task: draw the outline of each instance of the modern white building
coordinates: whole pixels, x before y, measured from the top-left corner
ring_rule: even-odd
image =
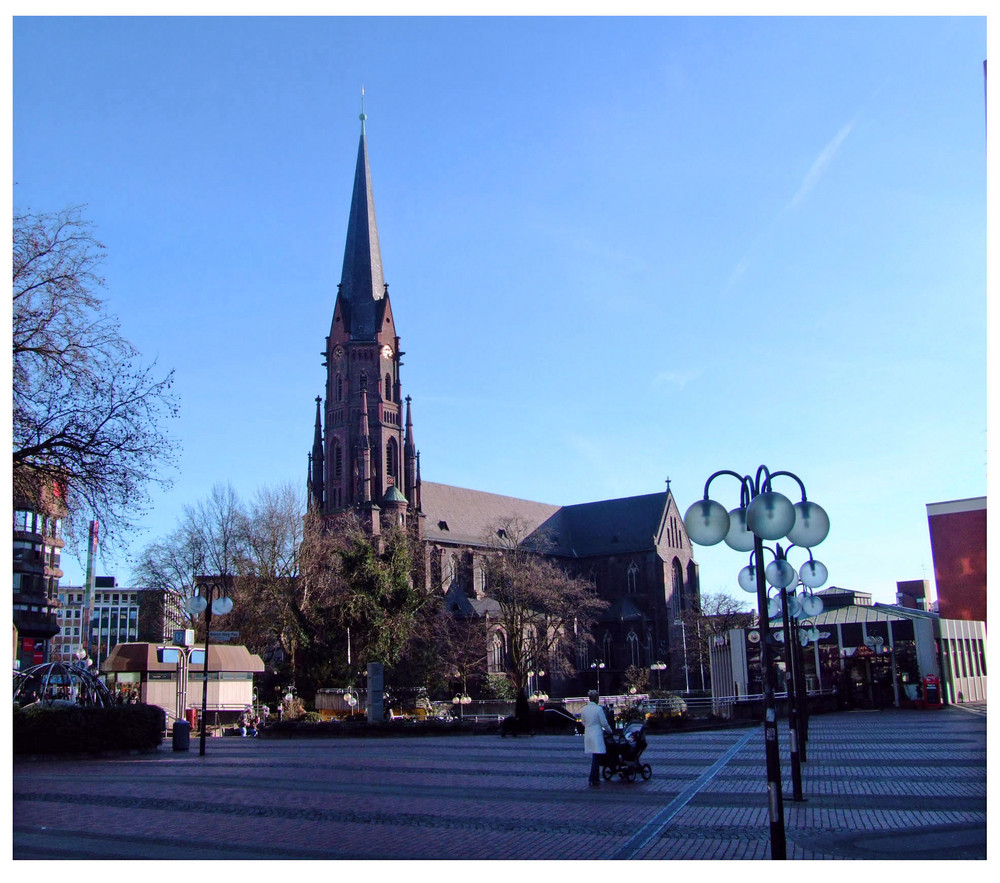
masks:
[[[905,707],[922,703],[925,678],[939,680],[942,700],[947,704],[986,699],[986,656],[985,623],[942,619],[938,614],[913,608],[877,603],[866,593],[833,587],[815,593],[824,600],[824,612],[803,621],[818,630],[818,638],[801,648],[807,691],[835,692],[839,708]],[[717,641],[711,652],[713,698],[726,704],[731,699],[761,694],[759,634],[755,629],[733,629]],[[783,692],[787,672],[783,646],[778,646],[779,692]],[[780,623],[774,622],[771,629],[780,629]]]

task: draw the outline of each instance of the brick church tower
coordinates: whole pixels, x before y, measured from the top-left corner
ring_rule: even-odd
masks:
[[[317,398],[313,448],[309,458],[309,501],[326,516],[348,509],[360,510],[376,534],[388,514],[393,522],[405,521],[406,515],[420,512],[419,456],[414,446],[409,397],[403,398],[400,376],[402,354],[382,268],[365,131],[366,114],[359,115],[362,123],[342,272],[329,335],[322,355],[327,372],[325,401]]]

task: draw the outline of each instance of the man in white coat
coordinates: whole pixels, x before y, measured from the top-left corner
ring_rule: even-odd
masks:
[[[600,785],[600,758],[606,751],[604,732],[611,733],[613,732],[603,708],[598,705],[599,694],[595,689],[588,692],[589,703],[582,709],[580,717],[581,721],[584,726],[584,751],[592,755],[589,783],[592,788]]]

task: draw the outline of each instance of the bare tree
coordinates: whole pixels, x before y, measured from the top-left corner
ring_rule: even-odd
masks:
[[[107,315],[97,291],[105,282],[97,273],[104,247],[94,238],[91,224],[82,219],[79,208],[55,214],[14,213],[13,221],[13,299],[12,322],[13,378],[13,475],[15,490],[34,476],[61,487],[77,526],[94,516],[103,523],[102,538],[112,538],[131,528],[135,518],[147,509],[150,483],[168,487],[170,480],[163,474],[174,465],[174,444],[162,428],[165,419],[176,415],[176,402],[171,393],[173,371],[161,378],[155,375],[155,363],[143,365],[135,348],[121,335],[117,321]]]
[[[232,485],[214,485],[208,497],[192,505],[185,506],[177,527],[170,535],[147,546],[140,555],[134,574],[146,586],[161,589],[186,613],[182,602],[193,594],[198,576],[207,575],[228,578],[231,588],[245,558],[248,515]],[[189,621],[196,630],[202,625],[202,618],[188,616]]]
[[[589,631],[597,613],[608,606],[599,598],[590,582],[570,577],[553,562],[544,558],[524,543],[528,532],[522,519],[512,516],[495,525],[485,539],[494,551],[486,559],[487,594],[500,606],[495,621],[507,636],[507,675],[518,692],[526,688],[529,670],[541,666],[550,671],[571,671],[572,634]]]
[[[135,584],[163,591],[167,607],[180,612],[188,626],[194,627],[193,619],[184,606],[184,601],[193,594],[195,578],[199,573],[203,557],[191,534],[182,527],[178,527],[173,533],[146,546],[142,551],[133,572]]]
[[[707,683],[706,673],[710,672],[710,652],[716,636],[726,634],[732,628],[748,628],[753,626],[755,616],[747,602],[722,592],[701,595],[700,605],[685,612],[682,617],[685,628],[684,642],[687,650],[687,658],[682,660],[682,665],[689,666],[689,673],[697,673],[699,685]]]

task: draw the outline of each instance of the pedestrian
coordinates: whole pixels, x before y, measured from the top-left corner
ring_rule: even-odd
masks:
[[[591,767],[589,777],[589,785],[596,788],[600,783],[600,768],[601,760],[606,751],[604,733],[613,733],[604,710],[598,704],[599,694],[595,689],[588,692],[589,703],[582,709],[580,718],[584,727],[584,751],[591,754]]]

